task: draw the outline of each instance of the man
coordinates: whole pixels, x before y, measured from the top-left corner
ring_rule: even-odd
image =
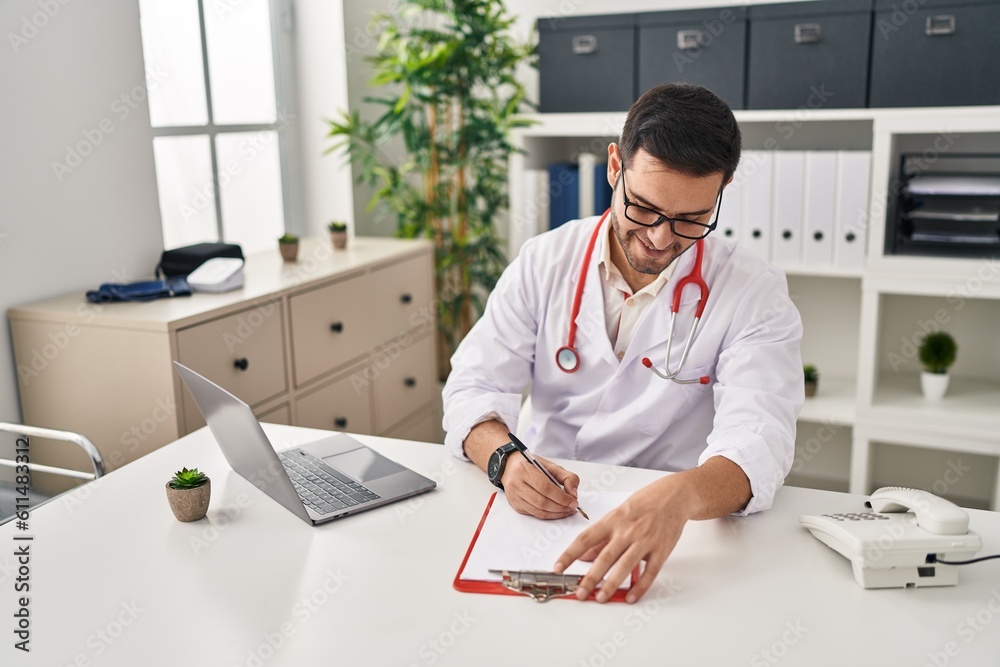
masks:
[[[710,235],[717,222],[722,196],[738,165],[742,137],[729,107],[706,88],[671,83],[648,91],[630,108],[619,145],[609,144],[607,176],[614,192],[606,215],[572,222],[530,240],[500,278],[481,319],[457,349],[444,393],[446,444],[456,456],[469,459],[486,471],[492,456],[492,479],[517,511],[545,519],[565,518],[575,511],[580,478],[546,458],[538,457],[564,488],[563,492],[521,456],[509,456],[508,431],[516,430],[522,390],[531,382],[532,427],[519,438],[543,456],[636,466],[675,472],[632,494],[624,504],[583,532],[556,562],[556,572],[578,559],[594,561],[577,592],[582,600],[604,581],[596,596],[603,603],[643,560],[646,567],[627,599],[634,603],[649,588],[680,536],[685,522],[767,509],[792,464],[796,420],[803,401],[800,318],[788,295],[784,275],[730,242]],[[686,343],[701,296],[696,285],[683,287],[668,359],[670,305],[680,282],[696,268],[698,238],[704,238],[702,271],[709,290],[702,317],[685,359]]]

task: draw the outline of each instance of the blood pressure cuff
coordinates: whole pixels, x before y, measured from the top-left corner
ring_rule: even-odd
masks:
[[[164,251],[156,270],[156,276],[167,279],[177,276],[187,276],[208,260],[219,257],[245,259],[241,247],[235,244],[217,243],[202,243]]]
[[[185,276],[166,280],[147,281],[124,284],[120,283],[104,283],[96,290],[87,291],[86,296],[89,301],[95,303],[122,301],[149,301],[157,299],[179,296],[188,296],[192,293]]]

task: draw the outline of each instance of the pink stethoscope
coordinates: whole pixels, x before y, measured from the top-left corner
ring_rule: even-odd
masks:
[[[704,252],[703,243],[700,239],[696,244],[696,254],[693,268],[687,276],[679,280],[674,289],[668,333],[666,358],[663,372],[654,367],[650,359],[644,357],[641,362],[661,378],[681,384],[708,384],[710,380],[709,376],[701,376],[695,379],[678,379],[686,360],[708,298],[709,290],[702,276],[702,264]],[[575,339],[577,327],[576,320],[580,309],[585,281],[592,253],[610,208],[604,212],[591,236],[581,268],[575,291],[569,327],[568,343],[557,350],[555,357],[557,366],[566,373],[572,373],[578,370],[581,362],[579,353],[575,346]],[[675,322],[683,290],[689,283],[697,286],[700,291],[700,298],[695,313],[695,318],[686,341],[677,370],[672,372],[669,367],[669,353],[671,348]]]

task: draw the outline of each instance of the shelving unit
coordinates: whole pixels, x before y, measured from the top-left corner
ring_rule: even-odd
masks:
[[[744,135],[744,150],[864,150],[872,152],[867,223],[868,241],[865,265],[859,269],[806,266],[783,267],[804,325],[803,360],[818,367],[821,374],[818,396],[807,399],[800,416],[795,465],[787,483],[866,494],[885,483],[919,486],[966,505],[1000,509],[1000,345],[996,331],[1000,321],[1000,259],[976,260],[886,255],[885,222],[901,153],[925,152],[930,162],[943,152],[1000,152],[1000,106],[904,109],[808,109],[734,112]],[[521,173],[589,152],[604,156],[608,142],[618,140],[626,113],[537,114],[535,124],[515,133],[514,144],[525,152],[510,157],[510,209],[515,217],[527,205]],[[960,349],[948,394],[942,402],[926,402],[919,390],[919,365],[914,355],[890,366],[889,356],[899,338],[923,335],[920,323],[934,321],[943,309],[947,317],[942,327],[954,334]],[[953,469],[973,466],[958,479]]]

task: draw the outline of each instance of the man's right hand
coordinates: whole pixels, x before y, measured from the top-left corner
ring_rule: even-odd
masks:
[[[517,512],[545,519],[560,519],[575,514],[578,506],[577,497],[580,480],[578,476],[562,467],[537,455],[534,456],[566,490],[561,490],[523,456],[513,451],[508,457],[501,479],[508,502]]]
[[[576,511],[579,477],[560,466],[536,455],[536,459],[565,487],[565,491],[557,487],[540,471],[518,452],[511,452],[507,457],[501,481],[509,503],[517,512],[545,519],[556,519],[568,517]],[[489,458],[497,448],[508,442],[508,427],[499,420],[487,420],[473,427],[463,444],[466,454],[481,470],[486,471]]]

